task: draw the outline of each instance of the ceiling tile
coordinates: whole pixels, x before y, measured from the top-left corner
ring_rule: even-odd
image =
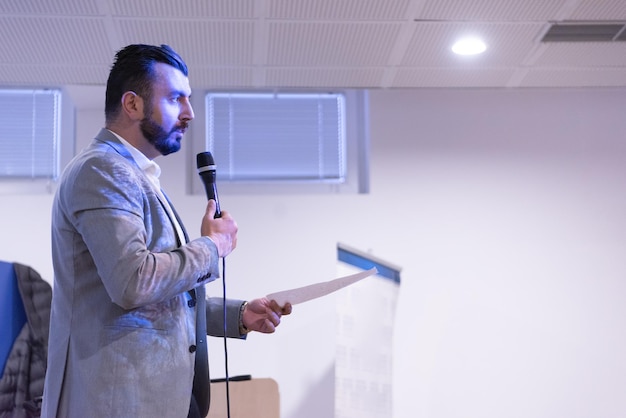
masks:
[[[587,69],[549,68],[530,69],[520,84],[521,87],[617,87],[626,85],[626,69],[622,68],[609,68],[603,69],[589,68]]]
[[[268,58],[267,65],[272,66],[282,65],[291,66],[335,66],[342,65],[350,67],[386,65],[389,59],[389,55],[398,34],[400,28],[399,24],[393,23],[311,23],[307,22],[291,23],[282,23],[272,22],[269,27],[268,52]]]
[[[428,0],[417,18],[422,19],[461,21],[543,21],[554,18],[559,12],[570,0],[526,0],[522,1],[508,0],[474,0],[470,1],[464,0]]]
[[[38,1],[26,0],[2,0],[0,3],[0,15],[18,15],[41,16],[95,16],[100,15],[98,4],[98,0],[50,0],[46,1],[42,0]]]
[[[612,21],[619,20],[626,20],[626,2],[622,0],[581,0],[578,5],[569,17],[569,20],[591,21],[598,20]]]
[[[493,69],[463,69],[441,68],[399,68],[392,83],[392,87],[400,88],[405,87],[435,87],[439,88],[448,87],[500,87],[505,86],[515,71],[509,68]]]
[[[192,89],[206,89],[229,88],[243,88],[253,86],[254,81],[253,68],[242,68],[238,67],[226,68],[210,68],[196,67],[190,70],[189,78]]]
[[[108,45],[106,32],[103,20],[98,18],[32,17],[0,17],[0,37],[3,41],[0,45],[0,62],[31,63],[52,63],[75,64],[106,63],[110,61],[111,50]],[[24,39],[33,39],[37,42],[24,43]]]
[[[359,20],[371,20],[382,21],[407,19],[406,14],[412,0],[319,0],[315,1],[307,0],[268,0],[269,3],[267,17],[273,19],[316,20],[344,20],[348,21]]]
[[[626,66],[626,42],[587,42],[555,43],[551,42],[545,44],[546,46],[543,53],[537,59],[533,64],[538,67],[557,67],[561,68],[574,67],[601,67]]]
[[[310,87],[355,88],[365,88],[372,85],[379,85],[383,76],[384,68],[356,68],[352,69],[342,68],[271,68],[267,70],[266,79],[266,85],[271,86],[278,87],[282,86],[312,88]]]
[[[23,64],[15,65],[10,65],[0,64],[0,80],[2,80],[2,84],[39,87],[53,87],[58,88],[72,84],[82,84],[86,85],[101,84],[105,83],[108,76],[108,68],[105,66],[68,66],[49,64],[51,65],[27,65]]]
[[[117,17],[125,16],[135,18],[139,17],[182,18],[202,19],[209,18],[238,19],[249,19],[254,17],[254,1],[246,0],[214,0],[198,1],[180,0],[176,1],[168,0],[109,0],[110,4],[111,14]]]
[[[161,21],[122,19],[116,21],[125,44],[142,43],[157,44],[166,43],[174,48],[186,61],[190,65],[214,65],[218,66],[249,65],[253,64],[254,24],[249,21],[192,21],[170,20],[166,26]]]

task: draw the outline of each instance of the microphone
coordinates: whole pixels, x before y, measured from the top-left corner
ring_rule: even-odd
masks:
[[[203,183],[208,199],[213,199],[216,203],[215,219],[221,217],[221,213],[216,184],[216,166],[212,154],[209,152],[202,152],[197,154],[197,158],[196,158],[198,173]]]

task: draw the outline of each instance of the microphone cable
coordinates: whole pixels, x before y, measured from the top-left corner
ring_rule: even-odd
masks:
[[[226,261],[224,256],[222,259],[222,275],[223,297],[223,330],[224,356],[225,378],[226,402],[227,414],[227,418],[230,418],[230,403],[229,382],[228,359],[227,336],[227,317],[226,284]]]

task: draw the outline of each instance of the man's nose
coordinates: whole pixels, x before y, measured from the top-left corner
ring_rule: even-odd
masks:
[[[194,112],[191,104],[188,100],[182,110],[180,119],[186,121],[191,121],[194,117]]]

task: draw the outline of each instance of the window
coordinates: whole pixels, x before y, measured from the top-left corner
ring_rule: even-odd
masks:
[[[345,181],[345,109],[344,98],[342,94],[244,93],[209,93],[206,97],[207,127],[207,146],[221,166],[220,176],[223,181],[253,180],[278,181],[282,180],[321,181]]]
[[[55,179],[59,174],[61,91],[55,90],[16,90],[0,90],[0,124],[3,128],[0,132],[0,177],[7,179]]]
[[[353,91],[331,92],[207,92],[203,105],[203,113],[195,103],[196,115],[195,126],[207,126],[198,152],[211,151],[216,162],[220,191],[267,192],[336,192],[351,191],[365,193],[368,189],[366,166],[368,138],[366,128],[366,93]],[[202,189],[197,180],[192,180],[192,193],[199,193]]]

